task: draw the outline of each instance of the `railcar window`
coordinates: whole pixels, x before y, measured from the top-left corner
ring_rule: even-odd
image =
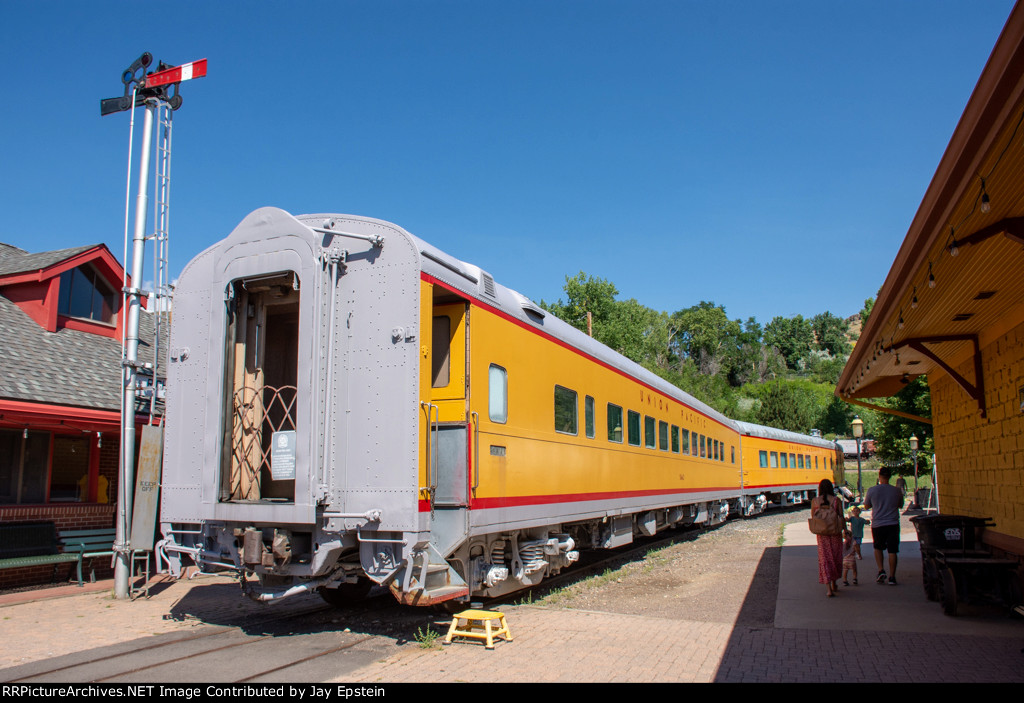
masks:
[[[820,457],[816,456],[814,458],[814,466],[815,470],[818,470],[819,466],[818,460],[819,458]]]
[[[612,442],[621,443],[623,439],[622,412],[622,407],[609,403],[607,406],[607,418],[608,440]]]
[[[810,455],[806,455],[805,462],[806,468],[809,470],[811,467],[811,459]]]
[[[672,449],[670,450],[674,453],[680,453],[680,448],[679,427],[673,425],[671,428],[671,443]]]
[[[640,431],[640,413],[630,410],[627,412],[628,428],[627,426],[628,435],[628,443],[633,446],[640,446],[641,442]]]
[[[556,385],[554,391],[554,408],[555,430],[560,433],[577,435],[578,412],[577,407],[577,393],[572,390]]]
[[[586,437],[591,439],[595,437],[595,403],[594,398],[590,396],[585,396],[585,425]]]
[[[804,459],[803,455],[798,455],[798,464],[797,468],[803,469],[804,467]]]
[[[449,385],[450,375],[450,352],[451,332],[450,327],[451,321],[449,317],[441,315],[433,318],[432,338],[433,336],[432,354],[432,388],[444,388]]]
[[[646,415],[644,419],[645,441],[645,447],[654,449],[656,447],[655,426],[655,418]]]
[[[796,454],[790,453],[789,458],[790,456],[790,468],[796,468],[797,466],[795,455]]]
[[[668,438],[668,424],[663,421],[659,421],[658,429],[659,449],[663,451],[668,451],[669,447]]]
[[[788,456],[785,452],[780,454],[781,459],[781,463],[780,468],[789,468],[788,460]]]
[[[710,457],[714,460],[718,460],[719,456],[719,445],[718,440],[711,440],[712,444],[711,448],[709,451]]]
[[[777,452],[770,452],[770,468],[779,468],[778,456]]]
[[[736,463],[735,454],[735,447],[734,445],[730,445],[731,453],[730,451],[731,459],[731,463],[735,464]]]
[[[700,448],[700,456],[703,458],[707,457],[705,438],[704,434],[699,436],[700,440],[699,442]]]
[[[492,364],[489,368],[489,374],[488,378],[489,384],[488,410],[490,421],[503,424],[507,422],[507,371],[502,367]]]
[[[768,468],[768,458],[766,450],[759,450],[759,464],[760,468]]]

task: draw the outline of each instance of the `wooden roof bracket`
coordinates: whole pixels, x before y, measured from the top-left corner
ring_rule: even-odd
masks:
[[[991,237],[999,234],[1003,234],[1008,238],[1020,244],[1024,244],[1024,217],[1014,217],[1001,220],[976,232],[961,239],[957,242],[959,246],[966,246],[979,243]]]
[[[968,395],[978,403],[981,418],[987,417],[984,390],[984,385],[981,354],[977,335],[969,334],[963,335],[939,335],[931,337],[921,337],[905,339],[894,344],[892,348],[910,347],[924,355],[936,363],[947,372]],[[973,353],[975,384],[970,383],[937,355],[934,351],[924,345],[928,343],[952,342],[950,341],[970,341],[973,345]]]
[[[845,396],[841,396],[842,400],[847,403],[856,405],[884,413],[931,425],[933,424],[932,419],[886,407],[865,402],[860,400]]]

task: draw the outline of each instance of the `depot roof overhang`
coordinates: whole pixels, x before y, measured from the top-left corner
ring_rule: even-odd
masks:
[[[980,349],[1024,320],[1024,9],[1018,4],[1013,10],[986,65],[880,292],[867,322],[837,384],[836,394],[845,399],[888,397],[900,391],[911,379],[940,370],[950,374],[985,414]],[[983,213],[982,200],[986,192],[990,200],[990,210]]]

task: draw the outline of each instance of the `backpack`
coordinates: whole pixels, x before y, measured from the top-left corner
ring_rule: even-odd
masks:
[[[826,505],[820,505],[812,510],[812,517],[808,519],[809,528],[812,533],[817,535],[838,536],[842,534],[842,521],[840,516],[833,503]],[[833,502],[837,501],[838,498],[833,497]]]

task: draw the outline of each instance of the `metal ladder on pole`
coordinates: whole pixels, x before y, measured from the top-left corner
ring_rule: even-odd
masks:
[[[153,344],[154,356],[150,391],[149,424],[153,423],[159,397],[159,378],[162,371],[161,356],[164,352],[161,341],[167,342],[168,324],[172,293],[172,287],[169,280],[169,239],[172,126],[173,111],[168,103],[161,101],[157,108],[156,125],[158,135],[156,147],[157,162],[154,204],[154,219],[155,229],[149,238],[154,244],[154,286],[153,290],[154,340]]]
[[[155,112],[156,146],[156,169],[154,185],[153,212],[154,231],[145,238],[153,243],[154,276],[151,303],[154,326],[152,343],[153,360],[149,367],[150,375],[148,389],[149,396],[148,411],[148,426],[143,432],[139,471],[144,473],[146,461],[155,449],[147,445],[147,432],[158,431],[154,426],[154,418],[159,408],[162,417],[161,385],[159,380],[163,372],[161,360],[169,333],[169,318],[171,290],[169,278],[170,177],[171,173],[172,121],[173,110],[165,100],[158,100]],[[133,600],[142,594],[148,599],[152,550],[146,547],[131,550],[131,567],[132,577],[129,581],[129,598]],[[143,576],[142,586],[137,586],[135,578]],[[132,544],[144,543],[133,535]]]
[[[129,144],[129,182],[125,210],[125,284],[128,280],[128,249],[132,144],[134,132],[134,108],[145,107],[145,117],[132,243],[131,286],[123,285],[122,387],[120,449],[117,498],[115,550],[115,597],[121,600],[131,598],[132,544],[151,544],[129,538],[129,531],[134,529],[134,484],[136,460],[136,413],[139,397],[139,367],[151,370],[149,413],[149,425],[143,428],[143,445],[139,453],[145,455],[147,430],[161,431],[155,425],[156,404],[161,401],[159,381],[162,336],[166,347],[171,286],[168,281],[168,252],[171,133],[171,112],[181,107],[180,83],[207,75],[207,59],[202,59],[177,66],[158,62],[157,71],[146,73],[153,60],[152,54],[145,52],[120,74],[124,95],[100,100],[101,116],[132,110]],[[153,364],[140,365],[138,361],[141,286],[146,243],[151,239],[155,242],[154,311],[155,342]],[[158,119],[158,172],[154,202],[156,229],[152,236],[145,235],[151,143],[154,116]],[[154,452],[154,477],[145,481],[145,491],[159,485],[160,455]],[[162,440],[157,436],[148,443],[162,451]]]

